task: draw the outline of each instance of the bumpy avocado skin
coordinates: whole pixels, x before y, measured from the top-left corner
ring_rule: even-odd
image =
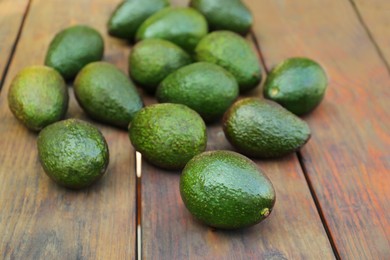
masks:
[[[129,73],[133,79],[145,89],[149,93],[153,95],[161,81],[171,73],[180,68],[191,63],[192,61],[191,57],[182,49],[176,45],[168,41],[160,39],[147,39],[138,43],[133,47],[129,57]]]
[[[133,41],[137,30],[142,23],[151,15],[165,7],[169,6],[169,0],[126,0],[119,4],[112,14],[109,20],[107,25],[108,29],[108,33],[113,36],[131,41]]]
[[[248,156],[262,158],[269,158],[280,157],[295,151],[304,145],[310,139],[310,128],[305,122],[290,112],[274,102],[262,99],[252,98],[245,98],[234,103],[230,109],[225,113],[223,121],[223,129],[226,136],[230,143],[240,152]]]
[[[189,160],[194,156],[204,151],[206,147],[207,141],[206,127],[204,122],[200,116],[193,110],[183,105],[179,104],[163,103],[165,104],[155,104],[144,108],[138,112],[129,127],[129,137],[133,145],[142,155],[146,159],[151,163],[162,168],[174,170],[182,169]]]
[[[198,112],[206,122],[211,122],[216,120],[221,117],[234,101],[238,97],[239,91],[238,85],[233,75],[218,65],[204,62],[199,62],[181,68],[171,74],[163,80],[156,93],[156,96],[159,102],[164,102],[184,104]]]
[[[86,122],[75,119],[69,119],[52,124],[41,131],[38,137],[38,152],[41,164],[46,174],[53,180],[60,185],[72,189],[80,189],[89,186],[103,176],[109,163],[109,152],[107,144],[103,136],[97,128]]]
[[[257,55],[246,40],[237,34],[229,31],[217,31],[209,34],[200,41],[195,50],[196,60],[214,63],[228,70],[236,79],[240,87],[240,92],[245,92],[255,88],[261,82],[261,70]]]
[[[235,32],[243,35],[247,34],[252,25],[253,21],[252,15],[250,11],[241,0],[191,0],[190,6],[196,9],[203,14],[206,18],[210,27],[210,30],[227,30]]]
[[[136,35],[137,42],[138,41],[151,38],[159,38],[171,41],[190,53],[192,53],[199,41],[207,34],[208,30],[207,22],[203,15],[194,9],[186,7],[168,7],[159,11],[147,19],[139,28]]]
[[[328,83],[326,74],[322,67],[316,62],[310,59],[297,57],[285,60],[273,69],[268,76],[264,88],[264,96],[278,103],[296,115],[303,115],[308,113],[315,109],[321,102],[325,94]]]
[[[209,151],[196,156],[190,160],[184,169],[180,179],[180,192],[184,203],[188,210],[199,220],[210,226],[223,229],[231,229],[242,228],[254,225],[260,222],[269,216],[275,203],[275,191],[271,182],[257,167],[251,160],[240,154],[229,151]]]
[[[69,96],[67,87],[63,79],[59,73],[50,67],[40,66],[32,66],[24,69],[17,74],[13,80],[9,89],[8,96],[8,101],[9,107],[14,116],[28,128],[31,130],[38,131],[46,126],[63,118],[67,112]]]
[[[46,65],[55,69],[67,80],[73,79],[80,70],[86,65],[91,62],[102,60],[104,49],[104,44],[102,36],[94,29],[90,27],[82,25],[76,25],[63,30],[56,34],[49,46],[45,61],[45,65]]]
[[[116,126],[126,128],[139,110],[144,106],[141,98],[135,87],[128,77],[121,71],[113,65],[106,62],[95,62],[89,64],[80,71],[75,80],[74,87],[75,95],[78,102],[85,112],[91,117],[96,120]]]

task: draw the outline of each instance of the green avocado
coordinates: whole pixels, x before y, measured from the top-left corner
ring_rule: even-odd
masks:
[[[22,122],[25,126],[31,130],[38,131],[46,126],[63,118],[67,112],[69,96],[67,87],[63,79],[59,73],[50,67],[42,66],[33,66],[22,69],[14,78],[11,83],[8,94],[8,102],[10,110],[18,120]]]
[[[309,113],[317,107],[323,99],[328,83],[327,77],[325,72],[321,66],[313,60],[305,58],[291,58],[282,62],[273,69],[268,76],[264,86],[264,96],[278,103],[296,115],[301,115]]]
[[[252,15],[250,11],[241,0],[191,0],[190,6],[196,9],[203,14],[206,18],[210,27],[210,30],[226,30],[235,32],[243,35],[247,34],[252,25],[253,21]]]
[[[80,71],[75,80],[74,87],[75,95],[77,100],[80,105],[89,116],[96,120],[116,126],[126,128],[139,110],[144,106],[141,98],[135,87],[128,77],[120,70],[113,65],[105,62],[95,62],[89,64]]]
[[[129,73],[133,79],[143,87],[148,93],[153,94],[156,90],[157,87],[164,78],[174,71],[183,66],[190,64],[192,60],[190,56],[186,52],[176,45],[168,41],[160,39],[146,39],[136,44],[131,51],[129,58]]]
[[[180,178],[180,193],[183,201],[188,210],[198,219],[208,225],[216,228],[227,229],[234,229],[246,227],[254,225],[260,222],[270,215],[275,203],[275,191],[271,182],[258,168],[256,164],[246,157],[240,154],[229,151],[209,151],[196,156],[186,165]]]
[[[55,69],[63,76],[65,80],[73,79],[80,70],[86,65],[91,62],[102,60],[104,49],[104,44],[102,36],[94,29],[90,27],[81,25],[76,25],[63,30],[56,34],[50,44],[45,60],[45,65],[46,65]]]
[[[60,185],[72,189],[80,189],[88,186],[102,177],[105,172],[109,162],[109,152],[107,144],[103,136],[95,126],[83,121],[75,119],[69,119],[52,124],[44,129],[39,133],[37,145],[40,161],[45,172],[50,178]]]
[[[161,9],[169,5],[169,0],[126,0],[119,4],[115,10],[112,14],[109,20],[107,25],[109,34],[115,37],[126,39],[132,41],[134,38],[137,30],[140,25],[150,16]]]
[[[141,153],[143,157],[151,163],[162,168],[175,170],[183,168],[188,161],[194,156],[204,151],[206,147],[207,139],[205,123],[199,115],[194,111],[186,106],[179,104],[163,103],[165,104],[155,104],[144,108],[137,113],[129,127],[129,135],[131,142],[137,151]]]
[[[207,34],[208,30],[207,22],[203,15],[194,9],[186,7],[168,7],[159,11],[147,19],[139,28],[136,35],[138,41],[151,38],[161,38],[173,42],[188,52],[192,53],[199,41]]]
[[[233,75],[232,75],[220,66],[214,64],[203,62],[199,62],[181,68],[171,74],[163,80],[156,93],[156,96],[159,102],[179,103],[186,105],[199,113],[206,122],[214,121],[221,117],[238,96],[239,90],[238,85]]]
[[[252,98],[245,98],[234,103],[230,109],[225,114],[223,120],[223,129],[226,136],[230,143],[240,152],[248,156],[263,158],[269,158],[280,157],[295,151],[304,145],[310,139],[310,128],[305,122],[290,112],[274,102],[262,99]]]
[[[257,55],[246,40],[239,35],[235,33],[227,31],[217,31],[209,34],[200,41],[195,50],[196,60],[214,63],[221,66],[231,73],[236,79],[240,87],[240,92],[245,92],[255,88],[261,82],[261,70]]]

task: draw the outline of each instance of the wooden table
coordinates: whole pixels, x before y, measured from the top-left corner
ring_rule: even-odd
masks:
[[[267,173],[276,188],[277,200],[274,212],[268,219],[252,228],[234,231],[213,230],[197,222],[184,207],[178,189],[179,172],[164,172],[142,161],[141,178],[136,177],[136,156],[125,131],[96,123],[107,139],[111,154],[111,161],[105,178],[91,188],[76,192],[61,188],[51,182],[44,173],[38,161],[36,147],[36,133],[26,130],[10,113],[6,99],[10,82],[17,72],[26,66],[42,64],[49,43],[55,33],[68,26],[80,23],[91,25],[99,30],[104,36],[106,47],[104,59],[127,72],[127,58],[131,47],[124,42],[107,36],[105,23],[119,0],[0,0],[0,83],[2,87],[0,101],[0,258],[11,259],[134,259],[141,256],[148,259],[390,259],[390,13],[390,0],[245,0],[255,16],[255,24],[248,38],[257,51],[265,72],[287,57],[304,56],[317,60],[326,68],[330,81],[326,97],[319,108],[304,118],[310,125],[313,133],[311,140],[301,151],[279,160],[256,160],[257,164]],[[209,140],[208,149],[232,149],[226,141],[219,123],[208,127]],[[89,120],[76,103],[72,92],[68,116]],[[187,1],[174,0],[173,5],[186,5]],[[250,95],[261,95],[259,89]],[[150,98],[146,98],[147,103],[156,102]]]

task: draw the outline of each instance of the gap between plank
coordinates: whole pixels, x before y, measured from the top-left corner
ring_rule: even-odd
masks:
[[[141,205],[142,207],[141,194],[141,187],[142,181],[141,183],[142,171],[142,157],[140,153],[136,151],[135,150],[135,155],[136,183],[136,256],[137,260],[141,260],[142,258],[142,228],[141,224],[142,210]]]
[[[5,81],[6,76],[8,72],[11,62],[13,59],[16,49],[17,46],[19,42],[22,31],[24,27],[24,24],[26,20],[27,15],[28,15],[31,4],[33,0],[29,0],[24,13],[22,19],[19,29],[14,42],[13,46],[12,46],[10,54],[2,75],[0,79],[0,92],[2,89],[3,85]]]
[[[322,209],[308,175],[303,160],[303,158],[299,150],[296,154],[305,179],[310,192],[323,225],[329,241],[336,259],[341,259],[333,238],[328,227],[328,225],[324,216]],[[264,69],[264,72],[266,75],[270,73],[266,65],[264,57],[262,53],[260,45],[253,31],[251,31],[250,34],[254,43],[255,43],[255,47],[257,51],[260,58],[261,63]]]

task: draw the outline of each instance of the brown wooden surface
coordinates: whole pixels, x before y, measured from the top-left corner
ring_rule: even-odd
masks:
[[[270,68],[285,58],[293,56],[307,56],[319,61],[326,69],[331,79],[325,99],[319,108],[310,115],[305,117],[312,129],[312,138],[302,150],[303,161],[306,171],[319,202],[338,252],[343,259],[388,259],[390,255],[390,225],[389,221],[390,205],[390,101],[390,75],[375,49],[374,45],[361,24],[350,2],[337,0],[321,1],[267,1],[248,1],[252,10],[257,12],[257,21],[254,30],[261,47],[267,68]]]
[[[129,49],[123,43],[106,37],[105,26],[107,18],[118,1],[104,0],[67,0],[66,2],[58,0],[34,0],[30,8],[20,40],[0,97],[0,173],[1,177],[0,188],[0,259],[135,259],[136,212],[134,155],[126,131],[116,129],[96,124],[106,137],[110,151],[110,163],[106,175],[100,182],[88,189],[76,192],[61,188],[53,183],[44,173],[38,161],[36,149],[36,134],[25,129],[10,113],[6,99],[9,85],[14,75],[23,67],[38,64],[42,64],[47,47],[54,34],[64,27],[78,23],[94,25],[104,36],[106,45],[105,60],[118,65],[121,69],[126,70],[126,59]],[[68,117],[86,118],[76,103],[72,92]]]
[[[29,0],[0,0],[0,84],[1,84],[3,75],[9,59],[11,54],[12,49],[16,40],[24,15],[26,11]]]

